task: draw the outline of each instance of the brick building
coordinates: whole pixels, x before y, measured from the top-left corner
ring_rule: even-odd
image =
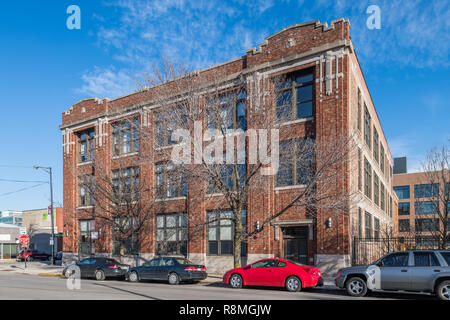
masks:
[[[399,237],[410,239],[411,245],[422,247],[439,247],[439,240],[442,235],[439,230],[443,230],[443,222],[439,215],[438,210],[444,217],[445,211],[443,198],[448,198],[449,182],[446,183],[442,180],[433,180],[426,172],[406,173],[406,164],[401,171],[397,169],[394,175],[394,190],[398,197],[398,215],[396,224]],[[450,202],[448,205],[450,211]]]
[[[295,135],[282,139],[301,138],[311,133],[318,139],[338,133],[354,138],[358,146],[358,155],[341,175],[340,187],[357,194],[354,203],[349,204],[349,213],[338,215],[321,209],[313,220],[301,209],[292,208],[275,221],[259,235],[248,240],[243,263],[267,257],[286,257],[321,267],[324,272],[333,273],[337,268],[350,265],[353,236],[373,237],[383,228],[392,228],[392,157],[349,35],[350,23],[343,18],[328,24],[315,21],[290,26],[268,37],[259,47],[248,50],[244,56],[201,71],[200,74],[219,69],[230,79],[244,77],[248,87],[258,88],[257,84],[271,76],[283,74],[293,78],[292,92],[302,91],[306,98],[292,102],[290,115],[283,125],[294,128]],[[98,223],[95,218],[95,203],[79,185],[80,176],[92,173],[91,151],[95,151],[96,160],[102,159],[104,168],[115,171],[118,161],[127,161],[130,165],[129,175],[148,178],[147,183],[156,184],[159,172],[158,166],[140,161],[151,146],[159,124],[154,116],[158,107],[152,105],[152,87],[114,99],[89,98],[78,102],[62,114],[64,177],[64,252],[67,259],[80,254],[113,254],[115,250],[112,238],[100,244]],[[170,226],[180,231],[176,246],[192,260],[207,265],[209,272],[222,272],[233,265],[227,229],[220,227],[212,238],[206,230],[200,237],[188,239],[181,236],[184,226],[183,215],[196,216],[205,219],[208,212],[215,209],[208,200],[195,192],[195,183],[188,182],[187,188],[177,188],[169,199],[158,199],[162,214],[154,220],[148,230],[137,239],[139,256],[145,260],[156,254],[158,232]],[[248,228],[253,228],[256,222],[263,219],[264,212],[273,212],[300,187],[293,175],[288,183],[281,186],[274,181],[261,193],[249,195],[246,217]],[[131,117],[149,132],[145,139],[121,125],[121,120]],[[126,139],[115,139],[121,130],[126,130]],[[205,199],[193,205],[195,199]],[[244,99],[246,106],[252,102]],[[264,86],[256,90],[267,90]]]

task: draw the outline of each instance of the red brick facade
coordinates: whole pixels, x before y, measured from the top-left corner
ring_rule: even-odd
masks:
[[[335,135],[354,135],[365,156],[371,158],[371,151],[364,146],[362,135],[357,129],[357,88],[361,89],[366,104],[372,116],[372,125],[376,127],[385,150],[387,173],[379,174],[385,185],[388,199],[392,189],[390,170],[392,158],[349,36],[349,22],[343,18],[332,22],[330,27],[326,23],[312,22],[291,26],[269,37],[256,49],[251,49],[242,57],[202,71],[206,75],[213,70],[219,69],[231,77],[242,74],[252,81],[313,67],[315,78],[314,118],[289,123],[298,138],[312,133],[317,141]],[[150,137],[153,133],[153,109],[146,109],[154,93],[151,88],[112,100],[93,98],[80,101],[62,114],[64,176],[64,252],[77,254],[78,250],[78,220],[92,217],[92,208],[80,208],[77,203],[77,176],[92,171],[89,163],[80,165],[77,159],[77,132],[87,128],[95,128],[96,159],[103,159],[105,168],[114,169],[117,161],[126,161],[132,164],[151,154],[153,139],[141,142],[141,153],[118,159],[111,158],[111,121],[137,113],[142,125],[147,128]],[[335,216],[333,212],[319,210],[316,221],[311,221],[302,209],[292,208],[269,227],[248,242],[248,262],[261,257],[284,257],[284,246],[282,229],[291,226],[304,226],[307,231],[307,263],[322,266],[331,273],[337,266],[349,265],[350,261],[353,228],[357,222],[357,208],[353,209],[347,214]],[[262,221],[266,214],[282,207],[295,193],[295,187],[276,188],[272,179],[264,192],[250,193],[247,211],[248,226],[252,229],[256,221]],[[162,212],[183,212],[204,222],[207,210],[218,208],[217,202],[212,203],[205,197],[198,201],[197,183],[190,181],[187,198],[160,202]],[[188,258],[216,265],[218,272],[231,266],[233,261],[226,257],[219,257],[215,260],[207,254],[206,231],[202,236],[188,240]],[[155,225],[150,225],[140,240],[140,252],[147,258],[155,253]],[[348,166],[342,173],[340,181],[336,181],[336,188],[357,191],[357,173]],[[372,204],[370,199],[361,194],[359,207],[371,211],[373,215],[386,217],[386,225],[391,223],[387,213]],[[96,242],[96,252],[111,253],[111,241],[105,232]],[[140,173],[148,181],[154,181],[154,165],[140,165]],[[331,216],[333,225],[327,229],[326,222]],[[283,140],[283,130],[279,135]]]

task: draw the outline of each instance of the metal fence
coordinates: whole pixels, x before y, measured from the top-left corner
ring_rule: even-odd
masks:
[[[352,261],[352,265],[365,265],[373,262],[385,255],[391,252],[415,249],[438,249],[438,245],[435,241],[425,242],[415,238],[404,238],[400,237],[396,238],[361,238],[355,237],[353,240]]]

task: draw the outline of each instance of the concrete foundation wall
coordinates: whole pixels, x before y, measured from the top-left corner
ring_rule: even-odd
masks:
[[[345,255],[347,254],[342,255],[326,254],[317,254],[315,257],[315,266],[318,267],[325,276],[333,277],[336,276],[337,272],[340,268],[343,268],[351,266],[351,259],[350,255]]]

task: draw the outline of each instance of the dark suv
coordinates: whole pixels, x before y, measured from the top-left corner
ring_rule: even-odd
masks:
[[[346,289],[348,294],[352,296],[364,296],[368,290],[379,291],[403,291],[433,293],[443,300],[450,300],[450,250],[409,250],[411,251],[394,252],[386,255],[372,264],[365,266],[356,266],[339,270],[335,281],[337,286]]]

